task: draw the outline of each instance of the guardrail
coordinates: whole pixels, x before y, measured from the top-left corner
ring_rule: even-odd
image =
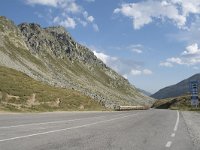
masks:
[[[121,111],[134,110],[146,110],[150,108],[147,106],[116,106],[113,108],[117,111]]]

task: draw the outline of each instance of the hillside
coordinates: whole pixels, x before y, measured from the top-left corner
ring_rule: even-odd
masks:
[[[34,80],[25,74],[15,70],[0,66],[0,103],[0,110],[23,111],[41,111],[64,110],[104,110],[105,108],[98,103],[94,101],[89,97],[84,95],[79,92],[70,89],[66,89],[53,87],[43,83]]]
[[[77,43],[65,29],[61,26],[55,27],[42,28],[40,25],[32,23],[23,23],[17,26],[11,21],[4,17],[0,17],[0,65],[17,70],[26,74],[32,78],[52,86],[70,89],[77,91],[91,98],[109,108],[113,108],[114,105],[152,105],[152,98],[142,94],[124,78],[108,67],[100,60],[88,48]]]
[[[155,93],[156,94],[151,95],[151,97],[158,99],[163,99],[172,97],[176,97],[181,96],[187,94],[188,94],[189,90],[189,87],[190,81],[194,81],[195,80],[200,81],[200,74],[196,74],[192,76],[174,85],[169,86],[162,89]]]

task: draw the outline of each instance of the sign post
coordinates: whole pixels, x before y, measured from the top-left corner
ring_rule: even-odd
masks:
[[[190,86],[191,100],[191,105],[197,107],[199,106],[198,89],[199,88],[198,85],[198,81],[192,81],[190,82]]]

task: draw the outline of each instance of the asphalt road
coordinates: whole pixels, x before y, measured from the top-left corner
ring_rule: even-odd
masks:
[[[186,125],[180,112],[169,110],[155,110],[140,111],[118,112],[65,112],[49,113],[27,114],[0,114],[0,150],[169,150],[195,150],[195,148],[188,133]]]

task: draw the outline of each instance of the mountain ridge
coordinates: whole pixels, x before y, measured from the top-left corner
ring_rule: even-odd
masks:
[[[161,89],[152,95],[150,96],[157,99],[163,99],[172,97],[176,97],[186,95],[189,93],[189,87],[190,81],[192,81],[196,80],[200,82],[200,73],[196,73],[198,74],[195,74],[188,78],[181,81],[176,84],[169,86],[166,87]]]
[[[76,42],[66,30],[62,26],[54,27],[49,27],[43,28],[39,25],[34,23],[22,23],[17,26],[11,21],[4,17],[0,17],[0,65],[15,69],[22,72],[35,79],[57,87],[68,88],[78,91],[105,105],[107,107],[112,108],[116,105],[147,105],[152,104],[152,99],[142,94],[124,78],[108,67],[100,60],[96,57],[92,51]]]

